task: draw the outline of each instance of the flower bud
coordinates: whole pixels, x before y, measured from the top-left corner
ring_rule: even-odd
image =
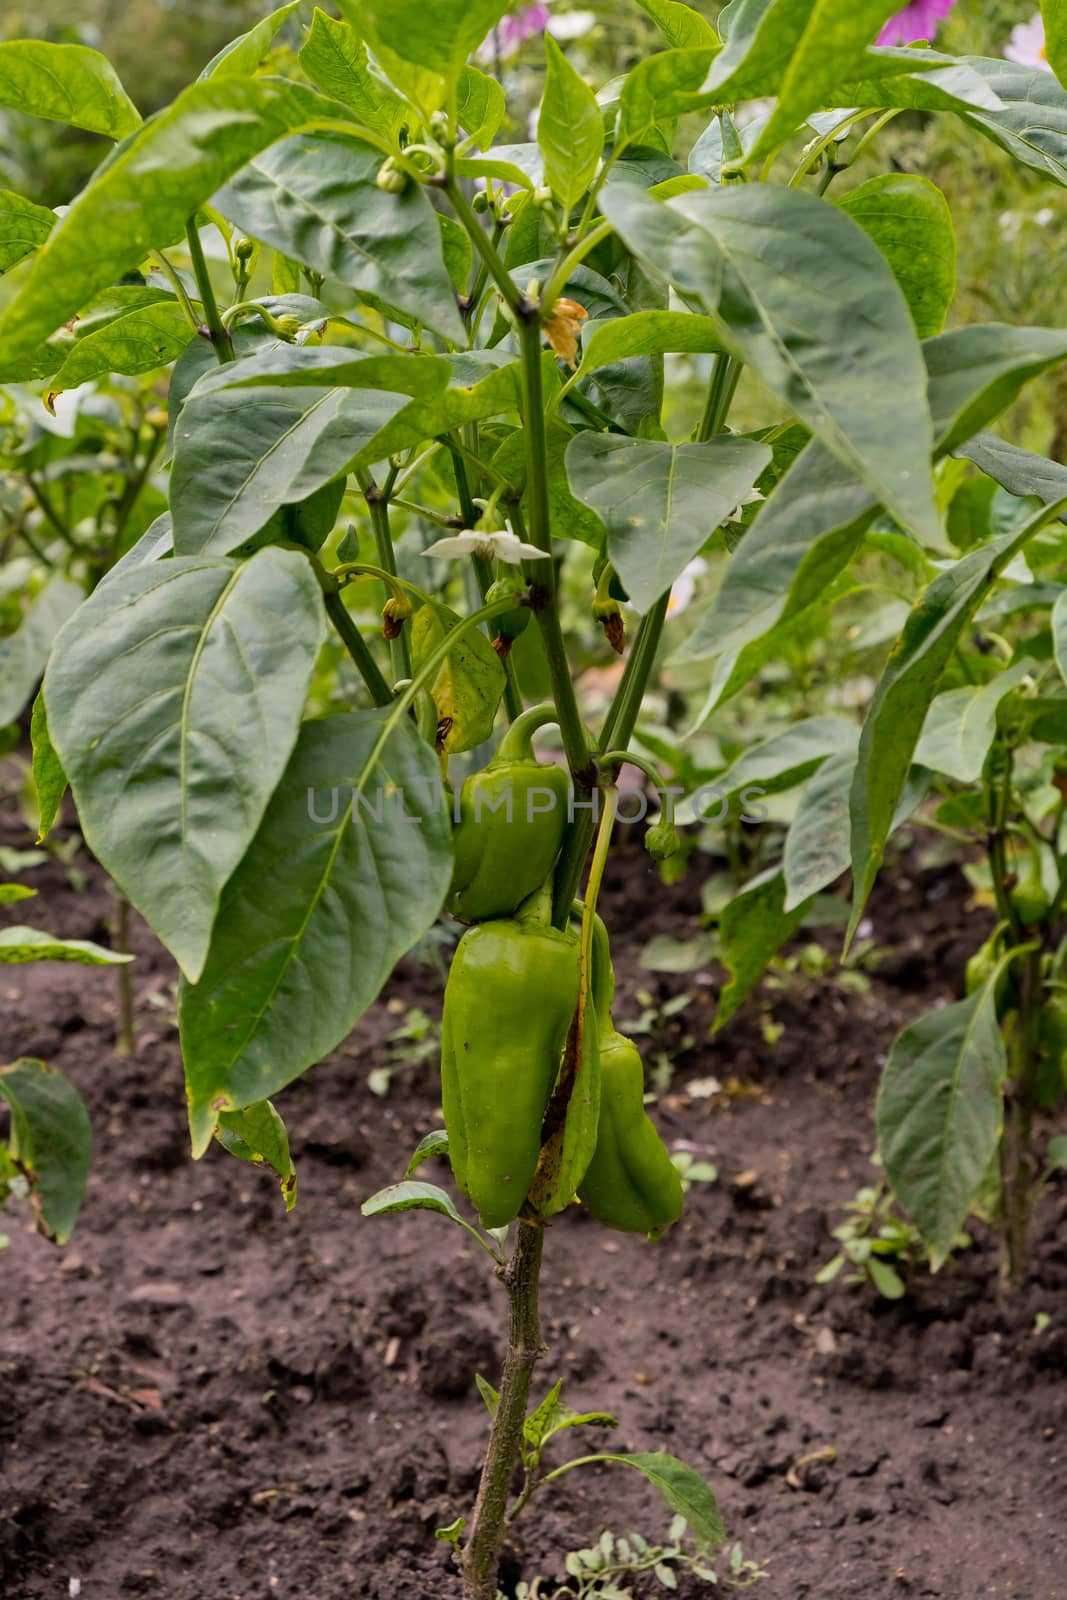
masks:
[[[490,208],[490,204],[488,194],[483,190],[479,190],[474,194],[472,202],[472,207],[475,213],[479,215],[486,214]]]
[[[646,850],[652,858],[658,861],[667,861],[681,851],[681,840],[677,829],[673,823],[662,818],[647,829],[644,840]]]
[[[249,262],[255,254],[257,246],[254,241],[246,237],[242,237],[236,241],[234,252],[236,259],[241,262]]]
[[[378,188],[384,192],[399,195],[405,191],[408,181],[407,175],[394,159],[390,156],[382,165],[377,175],[376,182]]]

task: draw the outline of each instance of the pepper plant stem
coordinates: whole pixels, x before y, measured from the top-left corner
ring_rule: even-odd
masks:
[[[539,320],[534,316],[519,320],[527,478],[530,541],[546,553],[548,560],[525,564],[529,581],[545,592],[545,603],[533,608],[544,646],[553,692],[560,718],[560,728],[567,759],[576,784],[588,791],[594,786],[587,739],[578,709],[573,681],[559,619],[555,569],[551,553],[551,526],[543,388],[541,374],[541,336]]]
[[[367,644],[338,592],[325,594],[325,604],[328,615],[357,668],[376,706],[382,707],[392,703],[392,693]]]
[[[545,1230],[520,1220],[514,1254],[503,1276],[509,1303],[509,1330],[499,1400],[493,1422],[467,1541],[462,1556],[464,1600],[496,1600],[500,1549],[504,1535],[506,1511],[515,1464],[519,1456],[533,1370],[542,1351],[539,1316],[539,1282]]]
[[[220,364],[226,364],[236,359],[230,335],[222,321],[194,217],[190,217],[186,227],[186,236],[193,271],[196,281],[210,340]]]
[[[388,501],[367,471],[359,470],[356,475],[368,507],[375,538],[379,564],[394,580],[397,576],[397,567],[388,514]],[[401,630],[399,636],[389,641],[390,658],[394,679],[411,677],[411,659],[409,642],[406,630]]]

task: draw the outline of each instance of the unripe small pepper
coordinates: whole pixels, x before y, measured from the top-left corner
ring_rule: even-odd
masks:
[[[454,869],[446,907],[461,920],[476,922],[510,916],[548,877],[557,861],[567,823],[571,780],[563,768],[537,761],[530,741],[535,730],[557,719],[554,707],[547,705],[524,711],[507,730],[490,765],[467,779],[460,794],[460,818],[453,835]]]
[[[516,600],[515,608],[496,617],[493,624],[496,630],[492,643],[494,649],[503,660],[510,654],[513,642],[525,631],[531,619],[530,606],[519,604],[520,597],[526,593],[526,583],[517,575],[497,579],[489,588],[485,597],[487,604],[509,595],[514,595]]]
[[[640,1054],[633,1042],[615,1031],[611,1015],[614,981],[606,928],[598,916],[595,927],[593,961],[593,992],[597,1015],[600,1058],[600,1111],[596,1149],[579,1189],[579,1199],[596,1219],[619,1231],[657,1234],[680,1216],[685,1202],[680,1176],[644,1107],[644,1072]]]
[[[1067,1087],[1067,993],[1056,991],[1046,997],[1042,1006],[1039,1021],[1039,1043],[1042,1054],[1037,1073],[1037,1102],[1044,1109],[1051,1109],[1062,1097]]]
[[[482,923],[465,934],[456,948],[445,993],[442,1029],[442,1101],[453,1173],[458,1187],[474,1204],[485,1227],[503,1227],[519,1213],[540,1160],[543,1115],[555,1083],[579,997],[580,941],[573,931],[557,931],[534,914]]]

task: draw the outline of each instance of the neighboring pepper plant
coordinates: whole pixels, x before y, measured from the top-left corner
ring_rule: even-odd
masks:
[[[455,1178],[494,1231],[483,1238],[510,1292],[508,1344],[479,1494],[457,1541],[467,1600],[496,1600],[498,1560],[540,1344],[537,1289],[547,1221],[579,1197],[611,1226],[656,1232],[678,1215],[681,1188],[640,1105],[637,1060],[598,995],[596,901],[611,836],[611,797],[656,666],[672,584],[699,551],[735,549],[721,592],[683,649],[689,660],[710,660],[707,711],[750,679],[806,607],[831,603],[881,511],[900,542],[946,555],[934,462],[969,444],[1030,378],[1067,357],[1067,335],[995,326],[941,332],[953,290],[953,238],[947,202],[925,179],[881,175],[836,200],[829,188],[899,110],[948,114],[1054,183],[1067,181],[1067,98],[1054,75],[927,50],[870,48],[897,0],[733,0],[715,29],[685,4],[642,0],[668,46],[595,95],[550,37],[536,141],[493,144],[508,119],[504,92],[467,59],[508,8],[504,0],[340,0],[341,19],[315,11],[302,41],[299,81],[255,74],[275,32],[297,22],[288,4],[219,55],[175,102],[144,123],[110,66],[90,49],[21,42],[0,46],[2,97],[117,142],[64,218],[37,216],[0,321],[0,381],[61,380],[70,319],[105,318],[127,274],[159,271],[157,311],[183,344],[171,377],[169,508],[108,571],[56,638],[34,735],[41,780],[70,785],[88,845],[180,964],[180,1031],[194,1155],[218,1138],[243,1154],[288,1154],[269,1099],[343,1040],[447,901],[477,919],[456,950],[443,1027],[443,1095]],[[1053,485],[1048,506],[936,577],[882,683],[850,782],[858,918],[898,809],[923,719],[964,626],[995,580],[1063,508]],[[454,865],[448,765],[522,714],[521,651],[547,682],[571,783],[564,828],[529,807],[513,822],[460,795]],[[626,666],[597,730],[584,726],[560,623],[558,563],[586,563],[593,614]],[[783,872],[773,870],[728,907],[721,934],[735,974],[722,1013],[738,1005],[792,925]],[[857,746],[847,718],[807,721],[736,763],[730,782],[786,788]],[[464,564],[471,602],[461,615],[399,568],[394,516],[412,511],[446,527],[431,555]],[[704,1545],[724,1538],[711,1492],[683,1463],[658,1453],[608,1457],[644,1472]],[[363,708],[318,718],[304,715],[327,627],[342,641],[362,682]],[[685,438],[665,432],[665,356],[683,354],[706,373],[701,411]],[[526,786],[532,763],[522,723],[475,787]],[[345,591],[370,576],[382,585],[384,647],[352,616]],[[334,527],[350,479],[366,499],[375,559]],[[414,1179],[369,1210],[425,1205],[465,1221],[445,1192]],[[745,374],[770,398],[764,425],[742,434],[729,421]],[[227,245],[232,291],[224,307],[203,251],[207,224]],[[680,120],[696,112],[711,120],[681,165],[675,158]],[[138,370],[144,355],[117,336],[106,342],[113,371]],[[651,836],[657,857],[675,848],[668,809]],[[810,861],[803,888],[835,864]],[[622,603],[640,616],[627,642]]]

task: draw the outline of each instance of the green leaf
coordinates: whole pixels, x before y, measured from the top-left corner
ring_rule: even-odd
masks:
[[[202,70],[197,81],[236,75],[253,75],[268,51],[277,33],[289,17],[300,7],[302,0],[290,0],[255,25],[223,47]]]
[[[941,190],[923,177],[892,173],[871,178],[836,203],[866,231],[885,257],[902,290],[920,339],[941,333],[956,288],[956,240],[950,211]]]
[[[475,1373],[475,1383],[479,1393],[485,1404],[491,1418],[495,1417],[500,1402],[500,1393],[479,1373]]]
[[[990,432],[981,432],[965,444],[958,446],[954,453],[971,461],[983,472],[1015,496],[1034,496],[1047,504],[1067,496],[1067,467],[1007,442]]]
[[[775,108],[751,153],[755,160],[769,154],[801,127],[808,115],[836,93],[840,80],[861,60],[866,46],[872,44],[884,23],[900,8],[896,0],[815,0],[814,4],[793,0],[782,0],[768,9],[777,23],[777,40],[786,61]],[[766,7],[763,0],[755,0],[742,11],[751,15]]]
[[[707,20],[691,7],[676,0],[638,0],[638,4],[650,16],[674,48],[686,48],[706,46],[716,48],[719,44],[719,38],[715,30]]]
[[[718,321],[724,345],[747,364],[908,529],[937,540],[939,525],[928,462],[932,441],[922,354],[907,306],[884,258],[863,231],[837,208],[807,193],[755,185],[734,185],[687,194],[660,206],[629,185],[605,191],[600,206],[631,249],[659,266],[682,293],[700,300],[701,308]]]
[[[26,886],[12,883],[0,883],[0,905],[12,904],[25,899],[35,897],[37,891]]]
[[[859,735],[854,723],[833,714],[806,718],[753,745],[712,781],[707,795],[699,788],[676,806],[676,820],[680,826],[717,811],[720,815],[714,819],[723,822],[729,810],[739,801],[745,807],[750,802],[795,786],[805,780],[828,758],[841,752],[855,751]]]
[[[391,57],[455,83],[468,57],[510,9],[510,0],[350,0],[338,8],[351,17],[377,54],[389,53],[381,62],[392,77]]]
[[[901,1299],[905,1293],[905,1285],[896,1271],[887,1263],[873,1255],[865,1262],[865,1269],[878,1293],[888,1300]]]
[[[176,360],[195,335],[182,308],[175,298],[168,296],[144,306],[136,306],[111,318],[101,327],[80,337],[57,371],[51,377],[49,386],[53,395],[110,373],[133,375],[156,370]]]
[[[938,695],[930,705],[913,758],[916,763],[964,784],[978,782],[996,731],[998,708],[1002,700],[1019,686],[1036,665],[1031,659],[1024,659],[1015,663],[981,686],[970,685],[948,690]],[[1055,607],[1052,618],[1054,640],[1059,647]],[[1067,610],[1061,610],[1061,618],[1067,624]]]
[[[311,80],[327,95],[349,107],[361,125],[394,141],[399,131],[411,118],[410,109],[370,69],[365,45],[347,22],[335,19],[316,7],[308,36],[299,54],[300,64]]]
[[[225,77],[191,85],[165,110],[143,126],[111,156],[39,250],[31,270],[0,317],[0,368],[8,370],[27,358],[46,337],[73,317],[92,297],[141,263],[151,248],[165,246],[181,236],[188,218],[256,154],[291,133],[347,124],[348,111],[304,87],[278,79]]]
[[[843,106],[868,110],[905,109],[965,114],[975,110],[999,111],[1003,104],[973,62],[939,52],[910,47],[869,51],[859,67],[864,77],[836,83],[826,107],[828,112]]]
[[[178,558],[132,568],[97,589],[64,630],[52,654],[44,689],[52,741],[68,775],[87,844],[188,974],[195,977],[203,966],[221,891],[249,845],[293,747],[324,630],[321,590],[305,557],[295,552],[267,548],[240,566],[220,560]]]
[[[702,1477],[684,1463],[666,1452],[649,1453],[607,1454],[599,1455],[593,1459],[620,1463],[641,1472],[659,1494],[671,1512],[684,1518],[693,1536],[699,1541],[717,1548],[726,1542],[726,1535],[714,1496]]]
[[[0,964],[20,964],[48,960],[64,961],[88,965],[121,965],[133,960],[131,956],[116,953],[91,941],[67,940],[24,926],[15,926],[0,930]]]
[[[384,385],[426,390],[442,388],[449,375],[448,365],[432,358],[362,357],[336,346],[317,350],[285,346],[205,373],[186,399],[177,425],[170,488],[175,547],[179,554],[234,551],[246,545],[281,507],[299,504],[332,480],[366,459],[383,459],[391,451],[374,443],[390,419],[406,413],[404,394],[376,392]]]
[[[939,453],[950,453],[1013,403],[1024,384],[1067,359],[1067,332],[1055,329],[1016,327],[996,323],[959,328],[927,342],[923,348],[930,379],[930,403],[935,417]]]
[[[1067,85],[1067,9],[1061,0],[1041,0],[1041,10],[1045,28],[1045,46],[1047,60],[1062,85]]]
[[[849,800],[856,764],[855,750],[833,755],[809,778],[800,796],[786,840],[782,863],[786,887],[784,908],[787,913],[837,880],[850,866],[850,825]],[[913,767],[903,791],[891,826],[894,830],[911,816],[927,791],[930,782],[927,774]]]
[[[409,1162],[405,1172],[405,1178],[411,1178],[423,1163],[436,1156],[446,1156],[448,1152],[448,1134],[444,1129],[431,1131],[420,1140]]]
[[[914,754],[930,702],[963,631],[991,589],[993,582],[1021,549],[1054,515],[1044,506],[1016,532],[1005,534],[970,552],[936,578],[916,603],[878,684],[862,733],[851,802],[854,891],[853,908],[846,943],[850,941],[880,868],[891,821]],[[1067,498],[1053,507],[1056,515],[1067,506]]]
[[[965,109],[962,114],[968,123],[991,139],[1023,165],[1067,187],[1067,92],[1053,74],[1003,60],[972,57],[963,59],[962,64],[976,72],[1003,104],[999,110]]]
[[[1008,1064],[996,1014],[995,983],[999,969],[973,996],[923,1016],[896,1036],[879,1087],[876,1115],[879,1144],[895,1197],[913,1219],[937,1262],[945,1260],[998,1147],[1002,1128],[1002,1087]]]
[[[441,749],[450,754],[458,754],[476,747],[490,738],[506,680],[503,665],[488,639],[480,631],[465,635],[444,660],[430,688],[437,712]],[[429,602],[420,608],[412,621],[410,642],[413,670],[417,673],[426,659],[461,619],[455,612],[437,602]]]
[[[109,61],[97,51],[78,44],[56,44],[33,38],[0,43],[0,105],[29,115],[55,121],[119,140],[137,128],[142,120]]]
[[[39,692],[34,701],[31,719],[32,777],[38,808],[38,824],[37,843],[41,843],[51,830],[59,810],[67,785],[67,778],[49,735],[47,715],[43,693]]]
[[[785,909],[785,879],[781,868],[772,868],[747,884],[724,909],[720,921],[722,960],[730,974],[730,980],[720,993],[714,1025],[716,1031],[725,1025],[756,986],[772,959],[786,942],[812,905],[812,899],[806,899],[787,913]]]
[[[457,343],[467,340],[443,259],[435,213],[421,185],[411,179],[399,195],[383,191],[375,183],[383,162],[381,151],[355,135],[332,134],[289,138],[255,156],[213,199],[218,211],[246,234],[361,293],[378,298]]]
[[[267,1165],[277,1174],[287,1213],[295,1208],[297,1197],[297,1175],[291,1156],[288,1135],[284,1122],[270,1101],[265,1100],[236,1111],[221,1111],[215,1136],[227,1150],[238,1158],[254,1164]]]
[[[405,1181],[380,1190],[361,1205],[361,1215],[369,1217],[383,1215],[418,1209],[432,1210],[448,1217],[470,1231],[470,1226],[462,1217],[447,1192],[434,1185],[419,1181]]]
[[[211,1139],[217,1111],[266,1099],[334,1049],[372,1003],[399,958],[428,930],[439,912],[451,875],[450,824],[441,800],[439,763],[406,714],[385,711],[338,715],[304,723],[285,774],[273,794],[256,837],[224,890],[206,964],[196,986],[182,982],[180,1020],[194,1154],[201,1154]]]
[[[0,190],[0,276],[46,241],[56,223],[55,212],[36,204],[12,191]]]
[[[789,620],[822,595],[859,549],[877,510],[877,501],[819,442],[812,442],[793,463],[735,552],[711,609],[678,652],[678,660],[696,660],[740,650]],[[993,324],[958,329],[927,341],[922,347],[929,374],[928,392],[939,456],[1011,404],[1025,382],[1067,358],[1067,336],[1055,330],[1014,328]],[[710,696],[700,721],[715,708]],[[1001,455],[1013,448],[997,444]],[[1021,481],[1014,492],[1027,493]]]
[[[592,1426],[613,1429],[620,1427],[620,1420],[609,1413],[593,1411],[578,1413],[571,1412],[564,1406],[560,1406],[545,1434],[546,1440],[565,1430],[585,1426]]]
[[[594,178],[603,148],[605,136],[603,115],[593,92],[570,64],[551,35],[545,34],[546,82],[537,128],[537,141],[544,158],[544,178],[566,215],[586,191]]]
[[[506,115],[506,98],[503,86],[471,65],[465,66],[459,80],[457,94],[457,121],[468,138],[484,151],[488,150]]]
[[[31,603],[18,629],[0,639],[0,725],[13,721],[23,710],[45,668],[52,642],[60,628],[81,603],[83,592],[78,585],[62,577],[52,577]]]
[[[383,460],[401,450],[423,444],[427,439],[453,430],[469,423],[508,413],[518,413],[521,405],[521,366],[514,356],[505,351],[487,350],[460,353],[446,358],[452,376],[446,389],[428,399],[415,398],[383,427],[373,443],[373,453],[363,452],[368,460]],[[555,380],[555,359],[547,350],[542,357],[543,378],[547,385]]]
[[[572,492],[600,516],[607,529],[609,555],[635,606],[646,612],[741,501],[771,461],[770,449],[747,439],[725,435],[703,442],[678,445],[589,432],[578,435],[567,448],[566,465]]]
[[[622,83],[616,132],[616,148],[656,144],[667,151],[672,143],[673,125],[679,116],[709,104],[712,99],[704,91],[708,73],[717,53],[715,48],[706,46],[665,51],[639,62]]]
[[[666,353],[717,352],[723,347],[712,318],[686,312],[649,310],[607,320],[592,320],[584,326],[582,341],[582,358],[574,382],[605,366],[634,357]]]
[[[28,1178],[40,1230],[56,1244],[64,1244],[73,1232],[84,1191],[92,1154],[92,1133],[88,1113],[74,1088],[61,1074],[40,1061],[24,1058],[0,1069],[0,1098],[7,1102],[11,1112],[11,1155]]]
[[[525,1419],[523,1425],[523,1436],[526,1444],[536,1453],[551,1430],[551,1425],[559,1408],[563,1379],[559,1379],[549,1391],[544,1400]]]

